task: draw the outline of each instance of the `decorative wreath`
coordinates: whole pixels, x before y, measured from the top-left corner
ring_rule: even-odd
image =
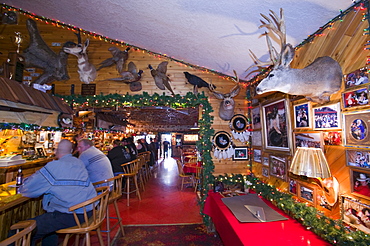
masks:
[[[248,125],[248,121],[246,117],[244,115],[240,114],[235,114],[231,119],[229,123],[234,140],[235,139],[237,139],[244,143],[244,142],[248,142],[250,134],[250,133],[247,129]]]
[[[218,159],[225,159],[230,158],[232,157],[234,153],[234,149],[232,143],[230,134],[224,131],[220,131],[216,133],[213,138],[214,150],[214,157]]]

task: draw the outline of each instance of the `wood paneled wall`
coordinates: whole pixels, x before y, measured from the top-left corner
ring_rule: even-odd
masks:
[[[186,71],[196,75],[217,86],[217,91],[224,93],[229,92],[236,84],[229,78],[220,76],[213,73],[195,69],[172,60],[153,55],[148,52],[131,48],[129,54],[128,62],[132,61],[136,64],[137,68],[144,71],[141,81],[142,85],[142,90],[138,92],[131,92],[128,85],[120,82],[108,81],[105,79],[120,77],[114,66],[100,70],[94,83],[96,83],[96,94],[107,94],[111,93],[126,94],[141,94],[144,92],[171,95],[168,90],[163,91],[157,88],[151,75],[147,65],[151,64],[154,68],[163,61],[169,61],[167,72],[171,80],[171,86],[176,94],[185,95],[188,91],[193,92],[193,86],[188,83],[183,73]],[[16,46],[12,41],[15,32],[21,32],[24,39],[21,47],[21,51],[27,47],[29,42],[29,35],[25,25],[26,21],[26,17],[22,14],[18,25],[0,25],[2,29],[0,41],[0,50],[3,54],[0,58],[1,63],[6,61],[8,52],[15,52]],[[76,36],[72,30],[37,21],[38,28],[42,37],[52,50],[58,53],[61,47],[53,47],[51,43],[58,43],[62,46],[65,41],[72,41],[77,42]],[[74,85],[74,90],[75,94],[80,94],[81,90],[81,84],[77,70],[77,58],[69,54],[68,63],[68,70],[70,79],[66,81],[57,81],[53,82],[56,94],[69,95],[71,91],[71,86]],[[99,63],[112,56],[108,49],[109,48],[116,45],[87,35],[81,35],[83,43],[87,37],[91,40],[88,49],[89,61],[97,67]],[[214,159],[215,167],[215,174],[234,173],[245,173],[247,169],[247,163],[242,161],[222,160]],[[216,99],[207,89],[202,88],[198,91],[204,91],[209,96],[209,100],[215,112],[210,113],[214,116],[214,121],[212,126],[215,132],[223,130],[230,132],[229,122],[221,120],[218,115],[218,111],[220,100]],[[244,86],[238,95],[234,98],[236,102],[236,106],[235,113],[247,115],[246,87]],[[245,146],[241,142],[235,141],[236,146]],[[119,46],[120,50],[126,49],[126,46]],[[42,72],[42,70],[37,69],[37,72]]]

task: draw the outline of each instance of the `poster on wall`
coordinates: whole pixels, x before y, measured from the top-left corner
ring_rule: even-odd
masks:
[[[297,129],[301,129],[312,128],[312,125],[310,117],[311,117],[311,105],[308,101],[307,103],[300,104],[298,105],[294,105],[294,127]]]
[[[351,167],[355,167],[357,168],[370,170],[370,149],[346,149],[346,165]]]
[[[271,149],[283,151],[290,151],[290,146],[288,132],[290,132],[289,124],[287,118],[288,120],[288,112],[285,98],[269,104],[263,105],[264,140],[265,148],[267,149]]]
[[[262,135],[261,131],[253,131],[252,134],[251,138],[252,140],[252,145],[255,146],[262,146]]]
[[[369,134],[370,120],[370,112],[363,112],[359,111],[361,112],[356,112],[344,114],[344,119],[345,141],[345,145],[366,146],[370,146],[370,138]]]
[[[261,120],[260,111],[260,107],[258,106],[259,107],[252,108],[251,112],[252,120],[252,125],[254,130],[262,129],[261,128]]]
[[[322,130],[339,129],[341,128],[340,111],[340,103],[335,103],[337,104],[332,104],[319,107],[315,107],[313,110],[314,124],[314,129],[317,130]]]
[[[286,158],[278,156],[272,155],[270,155],[270,175],[281,179],[286,180],[287,169]]]
[[[362,88],[361,88],[343,93],[342,98],[343,109],[344,108],[348,108],[364,106],[368,105],[369,101],[368,100],[368,88],[366,87]]]
[[[340,131],[330,131],[328,132],[323,132],[323,136],[324,144],[325,145],[337,146],[342,145],[342,132]]]
[[[300,147],[323,148],[324,144],[323,141],[322,132],[301,132],[299,133],[294,133],[294,144],[295,148]]]
[[[370,209],[370,205],[366,204],[364,204],[358,201],[351,198],[342,196],[341,199],[342,200],[341,205],[342,205],[341,209],[341,213],[343,222],[344,222],[352,227],[362,231],[366,233],[370,234],[370,226],[369,219]]]
[[[365,67],[352,72],[346,75],[345,76],[345,89],[346,89],[360,85],[365,84],[369,82],[367,68]]]
[[[370,199],[370,184],[369,186],[370,178],[370,170],[366,170],[351,169],[350,171],[351,185],[351,191],[353,195],[366,198],[366,199]]]

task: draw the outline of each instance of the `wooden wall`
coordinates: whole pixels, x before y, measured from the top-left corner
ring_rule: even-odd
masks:
[[[127,63],[131,61],[135,63],[138,69],[144,70],[141,81],[142,85],[142,90],[138,92],[131,92],[128,85],[120,82],[108,81],[105,79],[120,77],[114,66],[101,69],[94,83],[96,83],[96,94],[107,94],[111,93],[126,94],[142,94],[144,91],[150,94],[156,93],[170,95],[168,90],[163,91],[157,88],[151,75],[147,65],[151,64],[154,68],[163,61],[169,61],[167,72],[171,80],[171,86],[176,94],[185,95],[188,91],[193,92],[193,86],[188,83],[183,73],[186,71],[196,75],[217,86],[217,91],[224,93],[229,92],[236,85],[230,78],[213,73],[195,69],[191,67],[157,55],[154,55],[150,52],[131,48],[129,52],[129,58]],[[1,31],[0,50],[4,54],[0,56],[0,64],[6,61],[8,52],[12,52],[16,51],[16,46],[12,41],[14,36],[14,32],[21,32],[24,40],[21,47],[21,51],[28,47],[29,35],[25,25],[27,17],[22,15],[18,25],[0,25]],[[67,41],[72,41],[77,42],[77,38],[73,31],[66,28],[54,26],[41,21],[36,21],[41,35],[47,44],[58,54],[61,47],[53,47],[51,43],[60,43],[60,45]],[[68,70],[70,79],[66,81],[55,81],[55,94],[69,95],[71,91],[71,85],[74,85],[74,90],[75,94],[81,94],[81,84],[77,70],[77,58],[69,54],[68,63]],[[108,49],[116,45],[88,35],[82,35],[83,43],[87,37],[91,40],[88,49],[89,61],[97,67],[99,63],[112,56]],[[243,161],[222,160],[214,159],[215,167],[215,174],[234,173],[245,173],[247,169],[247,163]],[[210,113],[214,116],[214,121],[212,126],[216,132],[222,130],[230,132],[229,122],[221,120],[218,115],[218,111],[220,100],[216,99],[207,89],[202,88],[198,91],[204,91],[209,96],[209,100],[215,112]],[[244,85],[238,96],[234,98],[236,102],[235,114],[247,114],[246,88]],[[235,141],[236,146],[244,146],[243,142]],[[119,46],[120,50],[126,49],[126,46]],[[37,69],[36,72],[42,72],[42,70]]]

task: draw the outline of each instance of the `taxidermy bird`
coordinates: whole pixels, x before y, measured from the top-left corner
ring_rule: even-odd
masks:
[[[194,94],[198,94],[198,88],[206,87],[208,88],[211,86],[208,83],[201,78],[195,75],[191,74],[188,72],[184,72],[185,76],[189,83],[193,85],[194,86],[193,91]],[[214,86],[215,88],[217,87],[215,86]]]
[[[143,72],[143,70],[139,70],[137,73],[137,69],[136,66],[133,62],[129,62],[127,71],[123,71],[119,74],[121,74],[121,77],[117,78],[111,78],[106,80],[115,81],[117,81],[127,83],[127,84],[138,81],[141,79],[141,75]]]
[[[176,95],[175,94],[172,89],[170,84],[170,80],[168,76],[166,75],[168,62],[167,61],[163,61],[165,62],[161,62],[158,66],[157,69],[154,69],[149,63],[148,68],[150,69],[152,77],[154,78],[155,83],[159,89],[164,90],[165,90],[166,87],[172,94],[172,95]]]
[[[125,62],[128,58],[128,52],[130,49],[129,47],[127,48],[123,51],[119,50],[119,48],[115,47],[111,47],[107,50],[109,50],[113,56],[112,58],[109,58],[105,60],[98,65],[100,65],[98,69],[96,70],[99,70],[105,67],[109,67],[115,64],[116,64],[116,68],[119,73],[120,73],[123,71]]]

